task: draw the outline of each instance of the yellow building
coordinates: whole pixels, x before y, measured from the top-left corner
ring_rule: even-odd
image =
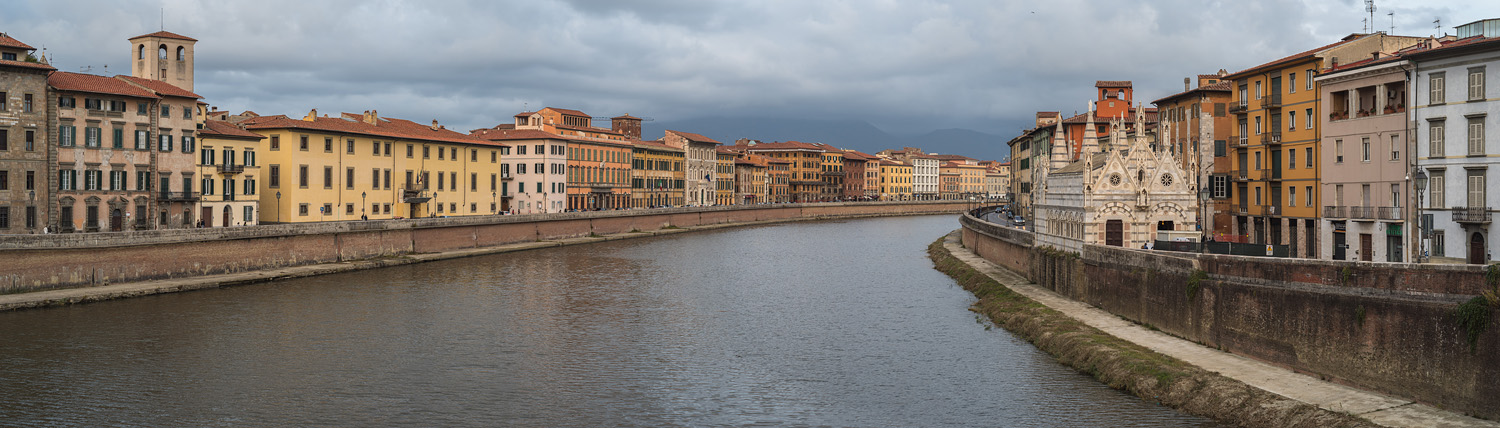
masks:
[[[266,137],[264,150],[258,150],[264,177],[259,184],[261,223],[284,223],[447,216],[496,214],[499,210],[498,197],[501,169],[500,150],[504,145],[445,129],[434,122],[430,127],[405,120],[379,117],[374,110],[360,114],[345,113],[338,117],[318,116],[315,110],[299,120],[280,115],[248,118],[240,123],[245,129]]]
[[[843,199],[845,174],[844,163],[844,154],[842,150],[825,144],[817,143],[815,145],[825,151],[821,154],[820,175],[823,185],[820,193],[819,200],[828,201]]]
[[[904,162],[882,159],[880,165],[879,185],[880,189],[880,199],[888,201],[903,201],[912,199],[912,166]]]
[[[1232,82],[1232,94],[1228,111],[1235,116],[1230,138],[1230,179],[1235,181],[1230,193],[1234,235],[1247,236],[1250,242],[1290,246],[1293,257],[1317,257],[1319,180],[1321,98],[1319,85],[1314,79],[1318,72],[1340,58],[1368,58],[1371,52],[1392,52],[1419,42],[1424,38],[1391,36],[1376,33],[1351,35],[1335,43],[1276,60],[1225,76],[1224,81]]]
[[[731,205],[740,204],[735,195],[736,193],[735,152],[729,151],[727,147],[719,146],[716,150],[716,165],[714,175],[716,190],[716,205]]]
[[[635,208],[645,208],[679,206],[684,205],[684,150],[658,142],[650,141],[634,141],[633,145],[631,206]]]
[[[202,179],[201,213],[199,217],[206,227],[222,227],[252,225],[258,224],[259,214],[259,191],[258,180],[261,176],[261,169],[257,161],[257,153],[262,147],[263,136],[240,128],[226,121],[207,120],[198,132],[199,156],[196,175]]]
[[[748,153],[761,155],[787,162],[787,202],[810,202],[820,200],[825,186],[822,174],[824,149],[816,145],[794,141],[766,143],[751,142],[747,141],[743,149]],[[737,141],[736,150],[742,145]]]

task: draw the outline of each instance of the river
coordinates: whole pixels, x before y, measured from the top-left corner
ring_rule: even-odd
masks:
[[[974,298],[930,265],[924,247],[958,226],[955,215],[793,223],[737,228],[510,253],[228,288],[0,314],[0,425],[173,427],[572,426],[700,427],[715,426],[963,427],[967,426],[1110,427],[1206,427],[1219,425],[1113,390],[1056,362],[1052,357],[966,310]]]

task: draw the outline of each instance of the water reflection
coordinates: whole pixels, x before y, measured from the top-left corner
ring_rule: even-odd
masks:
[[[1102,386],[999,329],[987,330],[966,308],[973,298],[931,267],[924,245],[957,226],[952,215],[773,225],[531,251],[241,287],[42,310],[1,313],[0,381],[8,397],[0,406],[0,421],[39,426],[1148,426],[1214,426],[1208,421],[1156,406]]]

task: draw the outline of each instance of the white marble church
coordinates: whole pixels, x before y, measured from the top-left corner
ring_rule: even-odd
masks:
[[[1138,248],[1155,239],[1172,240],[1167,235],[1187,235],[1197,230],[1199,212],[1196,177],[1184,171],[1176,153],[1155,150],[1147,132],[1143,128],[1127,132],[1118,117],[1102,144],[1097,132],[1092,105],[1076,162],[1067,138],[1059,131],[1050,144],[1050,162],[1039,177],[1042,184],[1035,191],[1035,238],[1038,244],[1076,252],[1086,243]],[[1145,124],[1144,108],[1136,108],[1135,124]],[[1180,233],[1160,233],[1166,229]]]

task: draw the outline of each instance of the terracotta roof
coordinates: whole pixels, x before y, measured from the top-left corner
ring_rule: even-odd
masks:
[[[795,141],[763,143],[748,146],[748,151],[794,150],[824,151],[824,149],[812,144]]]
[[[46,64],[21,61],[0,60],[0,66],[6,66],[26,68],[49,71],[56,70],[54,67]]]
[[[206,120],[203,128],[199,130],[199,136],[240,139],[250,139],[259,140],[264,138],[262,135],[247,131],[229,122],[217,120]]]
[[[54,71],[48,77],[48,85],[58,90],[107,94],[127,96],[140,98],[159,99],[153,92],[131,84],[124,80],[115,78],[93,75],[60,71]]]
[[[1347,38],[1337,42],[1322,46],[1285,57],[1237,72],[1225,76],[1224,79],[1229,80],[1234,80],[1254,73],[1269,68],[1306,59],[1311,57],[1318,52],[1344,44],[1358,38]]]
[[[632,145],[653,150],[657,150],[677,152],[683,152],[683,150],[665,144],[657,141],[631,141]]]
[[[125,76],[121,75],[116,77],[146,88],[153,91],[159,96],[172,96],[199,99],[204,98],[199,95],[189,91],[180,88],[174,85],[161,81],[130,76]]]
[[[1096,87],[1132,87],[1132,81],[1096,81]]]
[[[845,150],[844,154],[846,158],[866,161],[879,159],[876,156],[854,150]]]
[[[635,117],[628,114],[627,114],[611,118],[614,119],[634,119],[639,120],[642,118]]]
[[[1496,42],[1500,42],[1500,37],[1491,37],[1476,36],[1467,38],[1443,43],[1440,47],[1404,54],[1412,58],[1428,57],[1441,55],[1449,53],[1466,51],[1472,49],[1480,49],[1491,48]]]
[[[146,34],[130,38],[129,40],[148,37],[157,37],[193,41],[195,42],[199,40],[193,38],[169,32],[165,31],[160,31],[152,33]]]
[[[1217,83],[1206,85],[1163,97],[1152,102],[1154,104],[1159,104],[1164,101],[1180,97],[1197,92],[1232,92],[1232,81],[1224,80]]]
[[[8,47],[29,50],[35,50],[35,48],[7,35],[9,34],[0,33],[0,47]]]
[[[515,115],[514,117],[528,117],[532,115],[538,113],[534,111],[529,111],[531,112],[522,112]]]
[[[1217,74],[1199,74],[1196,78],[1203,79],[1223,79],[1223,76],[1221,76]]]
[[[262,129],[302,129],[403,139],[471,144],[493,146],[505,146],[496,142],[467,135],[446,129],[433,130],[428,126],[405,120],[390,118],[380,118],[379,124],[369,124],[361,121],[342,118],[318,117],[311,121],[290,118],[284,115],[266,116],[247,119],[241,123],[247,129],[253,130]]]
[[[1072,124],[1087,123],[1087,113],[1077,115],[1062,121],[1062,123]],[[1153,122],[1152,118],[1158,113],[1158,109],[1153,107],[1145,108],[1146,122]],[[1134,123],[1136,107],[1131,107],[1124,119],[1124,123]],[[1096,115],[1094,119],[1095,123],[1108,123],[1113,117],[1105,117]]]
[[[666,130],[666,132],[676,134],[693,142],[703,142],[717,144],[722,144],[722,143],[707,137],[698,134],[672,130]]]
[[[565,140],[564,137],[541,130],[529,129],[520,130],[512,128],[500,128],[496,128],[476,130],[469,134],[474,137],[490,141],[526,140],[547,139]]]
[[[556,108],[551,107],[547,107],[542,110],[548,110],[548,109],[567,115],[587,117],[592,117],[585,113],[577,110]]]

